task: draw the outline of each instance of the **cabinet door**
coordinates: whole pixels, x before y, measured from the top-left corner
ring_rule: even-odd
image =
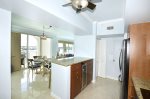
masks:
[[[132,86],[133,85],[132,80],[132,76],[134,76],[145,79],[150,79],[150,22],[145,23],[135,24],[134,24],[129,27],[130,37],[130,58],[129,58],[130,60],[129,65],[130,63],[129,70],[129,80],[128,91],[128,95],[129,99],[133,99],[131,98],[135,96],[135,95],[132,90],[133,88],[129,86]]]
[[[93,60],[90,60],[86,62],[87,64],[87,84],[88,84],[92,81],[93,75]]]
[[[75,64],[71,66],[71,99],[73,99],[75,96],[81,92],[82,79],[81,78],[81,64],[79,63],[80,64]]]

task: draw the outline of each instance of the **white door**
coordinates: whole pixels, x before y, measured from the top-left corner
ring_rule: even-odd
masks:
[[[107,52],[106,59],[106,77],[111,79],[118,80],[118,77],[120,73],[119,66],[119,56],[121,49],[122,42],[123,38],[111,38],[107,39],[106,49],[107,47],[106,54]]]
[[[101,77],[105,78],[106,74],[106,40],[104,39],[100,39],[102,40],[97,40],[96,56],[96,63],[97,67],[96,65],[97,69],[95,70],[99,70],[97,72],[98,74],[97,75]]]

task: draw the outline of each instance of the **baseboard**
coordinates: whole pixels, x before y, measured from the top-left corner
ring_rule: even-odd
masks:
[[[52,92],[51,91],[51,96],[52,96],[56,99],[61,99],[61,98]]]
[[[118,78],[114,78],[114,77],[107,76],[106,78],[112,79],[113,80],[117,80],[118,82]]]
[[[95,83],[96,81],[97,80],[92,80],[92,83]]]

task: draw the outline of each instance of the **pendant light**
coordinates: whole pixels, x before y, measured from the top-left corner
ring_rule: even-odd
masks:
[[[43,34],[39,37],[43,40],[46,40],[47,38],[45,34],[44,33],[44,24],[43,27]]]
[[[47,38],[44,32],[44,29],[49,29],[53,27],[51,25],[47,28],[43,25],[43,32],[41,36],[40,37],[42,40],[46,40]]]

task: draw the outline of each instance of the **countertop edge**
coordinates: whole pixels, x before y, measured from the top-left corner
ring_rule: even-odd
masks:
[[[80,63],[83,62],[90,60],[94,60],[92,58],[78,57],[73,57],[75,58],[72,58],[68,59],[70,58],[66,59],[59,59],[61,60],[57,59],[52,59],[51,62],[55,64],[61,65],[65,67],[70,66],[74,64]]]
[[[149,80],[142,79],[137,77],[132,76],[132,79],[133,83],[136,93],[136,94],[139,99],[143,99],[143,98],[140,88],[141,88],[145,89],[150,90],[150,86],[149,88],[150,84],[149,82],[150,82]]]

